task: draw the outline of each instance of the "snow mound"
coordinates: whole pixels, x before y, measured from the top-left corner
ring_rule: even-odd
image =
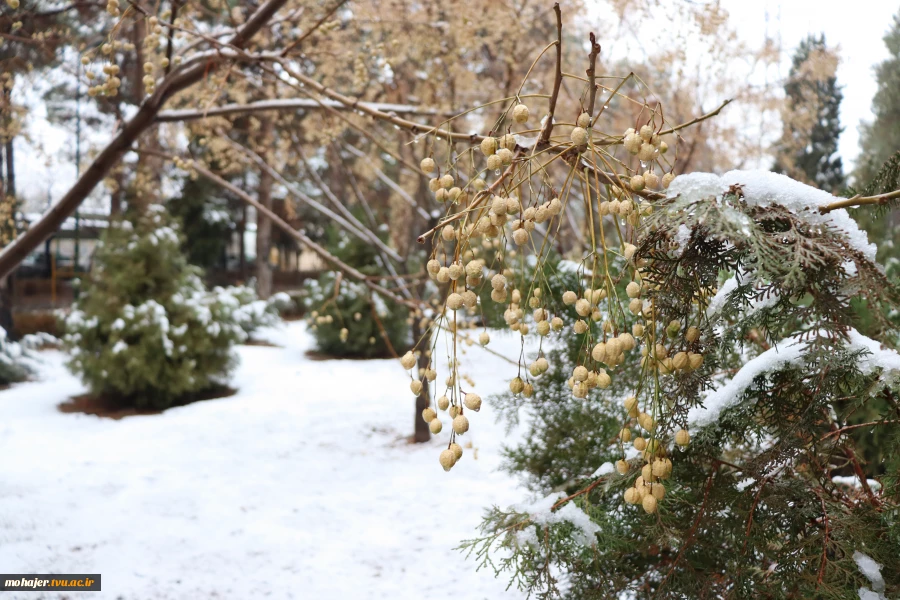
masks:
[[[668,197],[680,196],[694,202],[714,197],[719,198],[733,186],[740,186],[745,200],[749,205],[762,207],[780,205],[801,216],[809,223],[828,225],[843,232],[850,245],[871,260],[875,260],[876,246],[868,241],[867,236],[843,208],[823,214],[818,211],[821,207],[840,200],[829,193],[801,183],[781,174],[758,170],[733,170],[721,176],[708,173],[694,173],[677,176],[668,187]]]

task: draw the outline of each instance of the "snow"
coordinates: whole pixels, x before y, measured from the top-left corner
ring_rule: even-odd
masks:
[[[131,599],[257,598],[446,599],[463,597],[474,600],[523,598],[489,570],[475,571],[475,562],[454,549],[462,539],[475,537],[485,506],[514,504],[522,495],[515,480],[499,471],[501,444],[512,442],[486,402],[463,439],[465,455],[449,474],[440,469],[437,456],[449,439],[449,426],[429,444],[412,445],[405,442],[414,422],[408,376],[396,360],[311,360],[303,354],[313,343],[302,322],[260,331],[259,337],[282,347],[238,346],[241,363],[232,381],[236,395],[168,410],[160,415],[128,417],[118,421],[57,411],[57,404],[86,390],[62,367],[66,356],[56,351],[42,351],[39,379],[0,391],[0,456],[15,458],[0,462],[0,563],[8,573],[102,573],[103,593],[65,593],[67,598]],[[463,371],[473,377],[483,398],[506,387],[506,381],[496,375],[510,365],[478,348],[462,348]],[[491,350],[517,356],[519,337],[492,331]],[[580,521],[573,504],[556,518]]]
[[[747,205],[764,207],[772,205],[781,205],[813,224],[827,224],[841,231],[851,246],[862,253],[870,260],[875,261],[876,245],[868,242],[867,235],[855,222],[844,209],[835,210],[825,214],[819,212],[820,207],[841,200],[826,192],[794,180],[784,175],[760,170],[733,170],[721,176],[708,173],[692,173],[675,177],[668,189],[668,197],[681,196],[692,202],[697,202],[713,197],[720,198],[732,185],[739,185]]]
[[[833,476],[832,481],[833,483],[859,489],[862,487],[861,481],[859,477],[855,475],[851,475],[849,476]],[[869,487],[874,490],[880,489],[881,483],[873,479],[867,479],[866,482]]]
[[[561,499],[566,497],[565,493],[559,492],[536,500],[528,504],[513,505],[512,510],[516,512],[529,514],[533,523],[541,527],[567,522],[574,526],[573,538],[575,542],[585,546],[590,546],[596,543],[596,534],[600,531],[600,527],[592,521],[586,513],[573,502],[568,502],[555,511],[551,511],[552,506]],[[529,527],[516,539],[520,543],[536,543],[537,539],[536,532],[533,527]]]
[[[791,364],[797,364],[802,360],[807,343],[794,336],[783,340],[768,350],[748,361],[735,376],[716,389],[709,392],[703,400],[703,405],[692,408],[688,414],[688,422],[694,426],[702,427],[716,422],[724,411],[740,402],[745,391],[749,388],[756,377],[779,369]],[[883,349],[879,343],[851,328],[848,334],[847,350],[864,352],[858,359],[858,367],[864,373],[871,373],[878,368],[882,370],[882,377],[894,379],[900,376],[900,354],[891,349]]]
[[[613,464],[609,462],[604,462],[592,475],[593,478],[596,478],[613,473],[616,470]]]
[[[884,599],[885,582],[881,573],[882,565],[876,562],[869,556],[859,551],[855,551],[852,556],[860,571],[871,583],[872,589],[864,588],[860,588],[859,593],[861,600],[867,600],[871,599],[876,600]]]
[[[739,272],[724,282],[714,297],[711,299],[706,312],[707,316],[712,319],[723,309],[728,300],[728,298],[737,288],[739,284],[744,284],[745,273]],[[758,299],[752,298],[744,311],[744,316],[749,316],[758,311],[775,305],[780,299],[780,295],[771,291],[767,291],[765,296]]]

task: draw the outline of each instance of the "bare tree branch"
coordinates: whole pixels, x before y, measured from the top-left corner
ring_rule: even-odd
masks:
[[[271,219],[272,223],[291,237],[297,242],[307,247],[336,269],[367,286],[371,290],[383,296],[400,304],[416,309],[420,307],[418,303],[402,298],[386,288],[371,281],[362,273],[339,259],[301,232],[292,227],[275,213],[261,204],[244,191],[200,165],[195,164],[192,168],[212,182],[229,191],[267,217]]]
[[[231,104],[211,108],[207,110],[185,109],[162,111],[156,117],[156,122],[170,122],[195,120],[215,116],[268,111],[314,110],[326,107],[345,111],[354,110],[351,106],[332,100],[294,99],[283,99],[281,100],[266,100],[243,104]],[[418,106],[400,104],[359,102],[359,106],[365,106],[379,112],[431,116],[447,116],[439,111]]]
[[[153,124],[156,115],[171,96],[196,83],[224,62],[224,57],[210,56],[207,61],[180,68],[172,72],[161,81],[155,93],[145,100],[136,113],[122,128],[109,144],[99,153],[92,163],[63,197],[26,231],[0,252],[0,277],[5,277],[60,226],[77,208],[130,148],[142,133]],[[267,0],[237,31],[228,44],[241,49],[261,29],[288,0]]]

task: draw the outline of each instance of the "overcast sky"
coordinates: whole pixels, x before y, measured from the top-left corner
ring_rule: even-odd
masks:
[[[840,151],[847,171],[858,153],[858,127],[861,121],[872,120],[871,100],[877,90],[873,67],[889,56],[882,39],[891,24],[893,17],[900,9],[900,0],[857,0],[853,2],[839,2],[835,0],[721,0],[721,5],[729,11],[733,24],[748,42],[759,42],[765,39],[766,33],[777,39],[779,32],[785,53],[783,75],[787,74],[792,52],[808,33],[824,33],[828,44],[838,46],[841,60],[838,72],[838,83],[843,86],[844,97],[841,107],[841,122],[844,128],[840,141]]]

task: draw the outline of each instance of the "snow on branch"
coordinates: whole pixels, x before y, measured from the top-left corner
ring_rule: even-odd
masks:
[[[852,248],[859,251],[869,260],[875,261],[876,246],[868,242],[867,236],[843,208],[823,214],[820,210],[839,200],[829,193],[796,181],[784,175],[759,170],[733,170],[721,176],[708,173],[696,173],[681,175],[674,179],[668,190],[669,197],[678,196],[697,202],[714,197],[719,199],[732,188],[739,187],[745,202],[751,206],[767,207],[773,205],[780,205],[812,224],[830,226],[842,232]]]
[[[750,360],[729,380],[720,387],[708,393],[703,400],[703,405],[691,409],[688,414],[688,422],[694,427],[703,427],[716,422],[724,411],[740,403],[746,391],[757,377],[776,371],[786,366],[799,364],[803,360],[807,343],[798,336],[785,339],[780,343]],[[857,364],[862,373],[869,374],[879,369],[894,376],[900,374],[900,354],[890,349],[883,349],[878,342],[859,333],[856,329],[851,329],[848,334],[846,349],[852,352],[862,352]]]

